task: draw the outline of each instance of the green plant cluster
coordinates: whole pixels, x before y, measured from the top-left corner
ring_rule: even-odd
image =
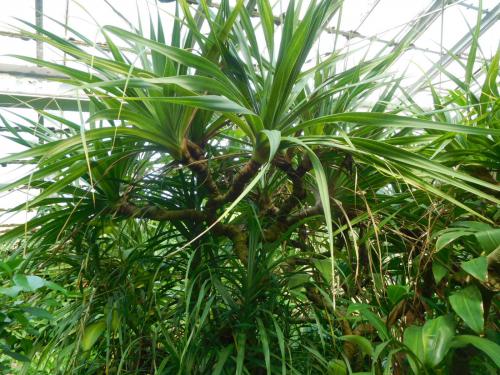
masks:
[[[24,163],[32,166],[31,172],[0,190],[29,189],[37,193],[10,212],[32,211],[35,217],[0,236],[0,373],[14,374],[496,374],[500,365],[499,332],[500,204],[500,104],[497,85],[500,52],[477,69],[480,14],[472,35],[472,46],[463,67],[465,80],[443,69],[441,73],[455,83],[457,88],[444,93],[429,83],[424,88],[435,100],[431,111],[420,108],[401,78],[390,74],[390,67],[440,13],[429,11],[396,43],[348,68],[349,52],[341,50],[320,57],[315,50],[322,31],[342,8],[341,0],[291,1],[282,17],[274,18],[269,0],[223,1],[214,9],[204,0],[194,7],[185,0],[178,0],[171,34],[166,35],[160,15],[152,15],[150,25],[102,28],[103,46],[70,27],[71,41],[26,22],[22,33],[66,54],[68,65],[18,55],[22,60],[55,70],[65,77],[58,80],[75,88],[81,100],[89,100],[89,117],[82,111],[79,123],[58,112],[37,110],[42,122],[0,113],[0,120],[10,139],[26,150],[0,159],[0,163]],[[430,10],[443,5],[434,1]]]

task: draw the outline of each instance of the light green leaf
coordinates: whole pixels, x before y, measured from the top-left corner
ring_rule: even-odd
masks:
[[[410,326],[405,329],[403,342],[412,352],[415,356],[423,361],[424,359],[424,343],[422,337],[422,327],[418,326]],[[412,356],[407,356],[408,360],[413,371],[413,373],[418,374],[419,365]]]
[[[443,360],[449,351],[451,343],[455,335],[455,330],[453,322],[449,317],[441,316],[435,319],[428,320],[423,327],[412,326],[407,328],[404,333],[404,343],[426,367],[432,369],[439,365]],[[412,368],[415,373],[419,373],[417,370],[418,366],[412,357],[408,357]]]
[[[28,276],[20,274],[16,274],[15,276],[14,274],[13,280],[15,284],[23,289],[23,291],[35,291],[40,288],[46,286],[46,282],[43,278],[36,276],[30,275]]]
[[[324,169],[320,160],[313,150],[300,140],[292,137],[283,137],[283,140],[296,144],[304,148],[306,151],[312,164],[315,175],[316,184],[318,189],[326,224],[328,236],[328,242],[331,260],[330,265],[332,275],[335,275],[335,259],[334,254],[333,231],[331,208],[328,183]],[[332,295],[333,295],[335,281],[333,276],[331,279]],[[334,302],[335,305],[335,298],[333,298]]]
[[[340,339],[340,340],[349,342],[359,346],[359,347],[365,355],[367,355],[371,356],[373,353],[373,349],[372,345],[370,341],[364,337],[357,335],[345,335],[338,338]]]
[[[453,227],[460,227],[470,229],[470,230],[479,232],[480,231],[486,231],[492,229],[490,225],[482,222],[474,221],[459,221],[453,223]]]
[[[130,97],[124,98],[128,101],[140,101],[163,102],[184,105],[190,107],[225,113],[234,113],[254,115],[252,111],[223,96],[215,95],[202,95],[198,96],[189,96],[167,97]]]
[[[100,320],[89,325],[85,328],[82,339],[81,343],[82,351],[86,351],[90,350],[100,336],[104,331],[106,327],[106,323],[104,320]]]
[[[243,333],[239,333],[241,334],[238,334],[236,342],[237,342],[237,355],[236,362],[237,366],[236,369],[236,373],[237,375],[241,375],[243,373],[245,354],[246,341],[247,341],[246,335]]]
[[[158,88],[168,86],[177,86],[185,90],[193,91],[200,94],[206,92],[224,96],[236,101],[239,101],[239,93],[230,90],[231,88],[224,85],[212,78],[198,75],[184,75],[182,76],[152,78],[132,78],[128,79],[108,80],[84,85],[78,88],[80,89],[109,88],[115,88],[119,87],[128,88],[142,88],[146,89],[151,88]]]
[[[262,155],[261,158],[270,163],[274,157],[279,148],[279,147],[281,140],[281,132],[277,130],[262,130],[261,132],[266,135],[268,142],[269,146],[268,148],[267,146],[267,142],[264,146],[265,150],[269,149],[267,153],[269,155]],[[259,148],[259,140],[258,138],[257,148]]]
[[[234,349],[234,345],[233,344],[226,346],[223,350],[219,350],[218,359],[213,371],[213,375],[218,375],[222,373],[225,364],[231,353]]]
[[[500,130],[492,128],[488,129],[447,123],[442,123],[390,114],[367,112],[353,112],[351,113],[344,113],[329,115],[317,118],[304,122],[297,127],[289,130],[293,132],[320,124],[340,122],[349,122],[363,125],[400,128],[411,128],[420,129],[439,130],[445,132],[451,132],[467,134],[486,135],[493,135],[500,136]]]
[[[23,288],[19,286],[13,286],[8,288],[0,287],[0,294],[6,295],[6,296],[14,298],[15,297],[22,291],[23,291]]]
[[[330,375],[347,375],[348,373],[347,367],[344,361],[340,359],[333,359],[328,362],[328,369],[327,374]]]
[[[487,280],[488,266],[487,256],[480,256],[482,257],[475,258],[465,262],[461,262],[461,268],[471,275],[479,280],[484,282]]]
[[[433,368],[440,364],[448,352],[451,341],[455,334],[455,330],[453,322],[447,317],[442,316],[435,319],[430,320],[425,323],[422,330],[422,334],[424,343],[425,362],[429,367]]]
[[[180,48],[174,47],[145,38],[137,34],[112,26],[105,26],[104,29],[116,35],[127,42],[134,42],[157,52],[172,60],[187,66],[193,67],[203,72],[208,73],[220,79],[224,83],[233,86],[229,79],[224,75],[219,66],[218,66],[211,61],[201,56],[196,55],[186,50]]]
[[[258,0],[257,3],[262,25],[266,42],[270,60],[274,59],[273,58],[274,44],[274,18],[271,5],[268,0]]]

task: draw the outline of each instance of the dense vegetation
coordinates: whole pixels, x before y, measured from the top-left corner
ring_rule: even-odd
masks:
[[[457,87],[444,94],[429,84],[423,89],[431,93],[436,107],[429,111],[419,107],[399,78],[386,73],[392,64],[440,13],[430,12],[419,19],[397,43],[347,69],[345,50],[319,57],[315,46],[321,32],[340,8],[341,1],[292,1],[282,18],[274,20],[268,0],[239,1],[233,9],[226,0],[215,10],[202,1],[195,9],[179,0],[172,34],[166,36],[159,17],[153,16],[147,37],[142,29],[101,28],[107,46],[96,45],[75,29],[69,41],[28,23],[22,33],[62,51],[72,63],[67,65],[20,56],[24,60],[65,74],[61,81],[80,90],[90,102],[90,117],[77,123],[54,111],[38,111],[43,122],[20,117],[16,122],[0,117],[9,137],[27,150],[1,159],[0,163],[21,162],[34,167],[25,177],[2,187],[2,191],[29,187],[38,192],[12,212],[28,209],[37,213],[26,224],[2,234],[0,268],[0,372],[36,374],[326,374],[368,373],[379,374],[496,374],[500,365],[500,350],[498,333],[500,245],[499,217],[500,111],[497,83],[500,52],[477,70],[478,30],[476,26],[463,79],[442,71]],[[261,30],[266,42],[258,42],[257,30]],[[261,18],[251,18],[255,6]]]

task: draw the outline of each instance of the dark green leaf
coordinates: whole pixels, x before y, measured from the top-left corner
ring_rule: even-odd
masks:
[[[455,312],[465,321],[465,323],[477,333],[482,333],[484,326],[484,320],[483,316],[484,312],[482,298],[480,291],[473,285],[470,286],[455,293],[449,297],[450,303]]]

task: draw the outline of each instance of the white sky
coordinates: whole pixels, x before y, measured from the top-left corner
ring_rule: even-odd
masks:
[[[405,26],[431,4],[432,0],[345,0],[341,18],[340,29],[344,31],[356,31],[366,36],[376,36],[385,40],[390,40],[400,35]],[[99,34],[99,27],[110,24],[126,28],[127,24],[102,0],[44,0],[45,27],[60,36],[65,36],[64,28],[49,20],[53,18],[64,24],[67,11],[69,24],[91,39],[99,42],[103,41]],[[415,44],[418,47],[430,49],[437,51],[449,49],[474,26],[478,11],[455,4],[447,7],[443,13],[426,31]],[[57,83],[16,77],[0,73],[0,92],[19,92],[61,95],[66,89]],[[12,26],[21,24],[14,18],[18,18],[35,23],[35,0],[0,0],[1,9],[0,18],[0,31],[15,31]],[[392,71],[399,72],[406,71],[408,84],[417,79],[439,59],[438,55],[410,49],[395,65]],[[148,8],[154,13],[156,5],[154,0],[108,0],[130,22],[137,26],[139,18],[146,29],[148,24]],[[11,54],[26,55],[36,57],[36,47],[34,42],[0,35],[0,64],[24,64],[18,60],[4,55]],[[491,58],[498,48],[500,29],[498,21],[490,30],[482,35],[480,39],[481,52],[485,58]],[[363,47],[378,51],[384,44],[355,38],[348,40],[340,36],[337,47],[352,50]],[[12,193],[7,195],[0,193],[0,209],[18,204],[26,198],[26,193]],[[24,168],[9,166],[0,168],[0,184],[13,180],[24,172]],[[320,39],[319,49],[323,54],[333,50],[334,36],[330,34],[323,34]],[[165,28],[172,24],[173,4],[159,4]],[[0,157],[19,150],[16,145],[0,136]],[[274,5],[274,14],[278,15],[286,10],[288,0],[270,0]],[[63,56],[49,48],[44,47],[44,58],[61,61]],[[498,4],[498,0],[483,0],[483,9],[488,10],[492,9]],[[355,64],[365,51],[361,51],[349,57],[348,64]],[[459,65],[455,63],[446,68],[456,74],[462,74]],[[22,222],[24,217],[2,219],[0,215],[0,225],[4,222]],[[21,114],[33,118],[37,117],[31,110],[16,110]],[[475,6],[479,6],[479,0],[462,0],[458,2]],[[423,106],[429,105],[429,98],[425,96],[416,96]],[[12,119],[13,117],[0,109],[0,113]],[[337,24],[337,17],[332,22],[332,26]]]

